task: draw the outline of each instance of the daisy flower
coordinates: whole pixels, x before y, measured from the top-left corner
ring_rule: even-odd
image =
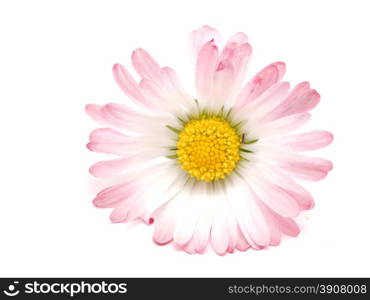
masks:
[[[272,63],[264,68],[244,85],[244,78],[252,50],[244,33],[236,33],[220,48],[220,33],[207,25],[191,33],[190,41],[195,60],[195,76],[196,96],[191,96],[183,89],[175,72],[170,67],[162,67],[143,49],[136,49],[132,55],[132,63],[141,80],[136,80],[123,65],[117,64],[113,65],[113,75],[120,88],[132,101],[126,104],[111,103],[104,105],[89,104],[86,108],[88,115],[104,127],[93,131],[87,146],[89,150],[119,156],[113,159],[101,161],[91,166],[90,173],[97,177],[106,177],[115,183],[97,194],[93,202],[96,207],[113,209],[110,218],[112,222],[129,222],[141,220],[154,226],[153,240],[160,245],[172,242],[176,248],[191,253],[202,253],[211,245],[215,252],[222,255],[236,250],[261,249],[280,244],[283,235],[298,236],[299,228],[294,220],[301,212],[312,208],[314,204],[312,195],[295,180],[317,181],[323,179],[332,168],[332,163],[326,159],[304,155],[299,152],[314,150],[328,145],[333,138],[331,133],[321,130],[290,134],[310,120],[310,111],[319,103],[320,95],[305,81],[291,88],[288,82],[281,81],[285,71],[285,64],[281,62]]]

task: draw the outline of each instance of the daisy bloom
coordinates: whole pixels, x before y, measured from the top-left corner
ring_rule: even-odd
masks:
[[[313,197],[296,180],[317,181],[323,179],[332,168],[332,163],[326,159],[304,155],[299,152],[319,149],[331,143],[333,137],[331,133],[321,130],[290,134],[310,121],[310,111],[319,103],[320,95],[305,81],[291,88],[289,83],[281,80],[285,72],[285,64],[281,62],[272,63],[264,68],[244,85],[244,78],[252,50],[245,33],[236,33],[220,48],[220,33],[207,25],[191,33],[190,42],[195,61],[195,76],[196,96],[189,95],[182,87],[174,70],[160,65],[143,49],[134,50],[131,63],[141,79],[136,80],[123,65],[117,64],[113,65],[113,75],[119,87],[132,101],[126,104],[111,103],[104,105],[89,104],[86,108],[88,115],[104,127],[93,131],[87,146],[89,150],[119,156],[112,159],[101,161],[91,166],[90,171],[93,176],[108,178],[114,184],[100,191],[93,200],[94,206],[113,209],[110,218],[112,222],[130,222],[140,220],[154,227],[153,241],[161,245],[172,242],[176,248],[191,253],[202,253],[211,245],[215,252],[221,255],[239,250],[260,249],[278,245],[283,235],[297,236],[300,230],[294,219],[303,211],[314,207]]]

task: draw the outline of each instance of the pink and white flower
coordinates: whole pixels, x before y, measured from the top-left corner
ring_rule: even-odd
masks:
[[[260,249],[280,244],[283,235],[297,236],[300,230],[294,220],[301,212],[312,208],[314,204],[312,196],[296,179],[315,181],[323,179],[332,168],[332,163],[326,159],[304,155],[300,153],[318,149],[331,143],[333,139],[332,133],[321,130],[290,134],[310,121],[310,111],[319,103],[320,95],[305,81],[291,88],[289,83],[282,80],[286,65],[282,62],[272,63],[264,68],[244,85],[244,78],[252,50],[245,33],[238,33],[232,36],[221,49],[219,31],[206,25],[191,33],[190,40],[195,59],[195,73],[196,97],[191,96],[183,89],[175,72],[170,67],[162,67],[143,49],[135,50],[132,55],[132,64],[141,78],[138,83],[123,65],[117,64],[113,67],[114,78],[121,89],[133,101],[128,104],[111,103],[104,105],[89,104],[85,107],[89,116],[103,126],[91,133],[87,148],[92,151],[115,155],[119,158],[101,161],[91,166],[90,173],[97,177],[108,177],[117,183],[99,192],[93,201],[97,207],[113,209],[110,217],[112,222],[127,222],[141,220],[154,226],[153,240],[158,244],[172,243],[178,248],[190,253],[202,253],[210,244],[218,255],[237,250]]]

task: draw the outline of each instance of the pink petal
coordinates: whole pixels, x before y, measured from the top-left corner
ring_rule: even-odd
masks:
[[[165,77],[167,77],[169,81],[177,92],[177,93],[183,97],[187,100],[188,100],[188,96],[189,97],[182,86],[178,77],[178,76],[174,70],[168,67],[164,67],[163,66],[162,71]]]
[[[106,105],[102,107],[100,112],[101,116],[105,122],[107,124],[112,127],[120,129],[125,128],[129,128],[128,124],[123,121],[123,120],[116,117],[111,113],[111,110],[110,110],[108,105]]]
[[[123,192],[118,193],[120,194],[109,195],[111,196],[102,197],[96,196],[98,197],[94,198],[93,203],[96,207],[103,208],[111,208],[115,207],[118,203],[127,199],[136,193],[138,191],[135,189],[128,189]]]
[[[143,78],[147,78],[152,80],[156,82],[160,81],[162,76],[161,72],[161,68],[159,64],[151,57],[149,53],[144,50],[145,49],[137,48],[132,54],[132,63],[135,69]]]
[[[290,218],[285,218],[276,213],[272,210],[270,210],[270,213],[273,219],[274,219],[275,225],[280,231],[286,235],[290,236],[295,237],[299,234],[300,230],[298,226],[294,220]]]
[[[253,191],[257,194],[258,198],[262,201],[268,206],[280,215],[287,217],[295,217],[300,213],[300,208],[294,198],[281,187],[265,179],[261,173],[256,173],[255,178],[249,180],[253,182]]]
[[[122,183],[111,186],[104,189],[99,192],[96,196],[93,201],[94,205],[98,207],[107,208],[113,207],[119,202],[125,200],[139,191],[140,191],[141,180],[134,178],[130,179],[132,180],[127,180]]]
[[[128,210],[120,209],[120,206],[116,206],[111,213],[110,218],[110,219],[112,223],[122,223],[126,221],[128,213]]]
[[[303,187],[297,183],[290,177],[284,172],[283,172],[272,164],[275,164],[275,158],[272,163],[266,165],[266,168],[261,164],[260,169],[262,175],[265,179],[270,181],[274,184],[280,186],[287,193],[292,197],[293,197],[302,210],[312,209],[314,206],[314,201],[312,195]]]
[[[243,44],[248,42],[248,37],[243,32],[239,32],[235,34],[228,40],[227,44],[234,43],[239,44],[237,45]]]
[[[227,251],[230,253],[233,253],[236,248],[237,243],[238,239],[238,226],[235,217],[232,213],[231,210],[230,213],[228,215],[227,220],[228,238],[229,240],[228,247]]]
[[[225,62],[226,61],[232,64],[232,65],[238,72],[236,73],[239,73],[241,69],[245,70],[246,64],[251,56],[252,50],[251,46],[247,43],[239,45],[235,43],[229,43],[224,47],[220,55],[219,61],[221,62]]]
[[[187,107],[192,104],[193,104],[194,100],[193,97],[189,96],[182,86],[178,77],[175,71],[172,69],[168,67],[163,67],[162,70],[163,75],[166,79],[168,83],[172,88],[173,89],[171,89],[176,97],[176,100],[180,101],[183,106]]]
[[[224,48],[221,53],[219,59],[218,68],[216,69],[221,70],[225,68],[225,66],[230,65],[228,68],[233,70],[233,74],[232,78],[233,82],[233,90],[231,90],[227,93],[233,98],[235,98],[240,89],[240,88],[245,76],[247,65],[251,56],[252,51],[251,46],[247,43],[242,44],[238,44],[234,42],[229,42]],[[228,101],[226,97],[224,101]]]
[[[270,230],[271,240],[270,245],[275,246],[279,245],[281,243],[281,239],[282,235],[281,232],[277,226],[271,214],[272,209],[267,206],[266,204],[259,200],[258,204],[260,207],[263,213]]]
[[[132,196],[128,199],[124,201],[119,202],[114,208],[111,213],[110,218],[111,222],[114,223],[120,223],[129,221],[128,218],[131,209],[133,204],[133,202],[140,202],[140,196],[136,195]]]
[[[131,155],[134,153],[140,152],[142,153],[144,152],[139,150],[142,145],[137,142],[135,142],[135,138],[134,138],[130,141],[126,141],[123,143],[107,143],[91,142],[87,144],[87,148],[91,151],[96,152],[117,155],[122,156],[126,156]]]
[[[140,81],[139,85],[141,93],[148,99],[151,99],[151,103],[152,102],[159,106],[165,102],[165,100],[166,96],[164,95],[163,94],[159,86],[157,85],[152,81],[145,78],[144,78]]]
[[[145,205],[145,200],[143,194],[139,192],[131,196],[127,200],[119,202],[114,208],[111,214],[110,218],[113,223],[126,222],[131,222],[139,219],[141,215],[145,213],[147,209]]]
[[[307,111],[311,110],[318,104],[320,100],[320,96],[316,90],[310,90],[308,82],[303,82],[298,84],[283,102],[277,107],[270,112],[265,118],[266,120],[270,121],[282,118],[290,115],[307,112]]]
[[[108,128],[100,128],[91,132],[90,137],[90,142],[107,143],[122,143],[126,141],[126,136],[119,132],[115,130]]]
[[[146,118],[144,116],[128,107],[128,106],[122,104],[110,103],[106,104],[104,108],[106,108],[107,113],[108,113],[115,118],[123,122],[123,123],[132,121],[132,120],[136,121],[136,120],[140,119],[144,120]]]
[[[257,199],[255,194],[249,186],[250,192],[249,196],[253,199],[250,199],[250,203],[249,208],[250,206],[251,211],[249,215],[250,220],[247,224],[249,229],[248,232],[253,240],[257,245],[264,246],[269,245],[271,238],[268,226],[266,221],[263,216],[262,212],[257,205]]]
[[[209,240],[211,229],[212,223],[212,219],[202,216],[204,217],[200,217],[195,229],[194,232],[192,239],[192,243],[194,244],[194,248],[197,253],[203,253],[207,246]]]
[[[276,163],[294,176],[301,179],[312,181],[318,181],[324,179],[327,175],[327,173],[331,170],[333,166],[331,162],[325,159],[316,157],[311,157],[295,154],[290,154],[282,159],[277,159]]]
[[[173,239],[175,244],[182,246],[186,244],[190,241],[193,236],[193,234],[197,224],[198,217],[188,213],[186,217],[183,215],[179,217],[174,216],[174,218],[176,218],[176,224],[175,229],[173,235]],[[182,210],[187,211],[187,207]]]
[[[193,202],[197,207],[196,211],[191,213],[197,213],[197,222],[195,226],[191,241],[189,243],[196,253],[203,253],[207,247],[208,243],[210,239],[211,229],[213,221],[213,211],[210,210],[210,207],[213,203],[212,199],[210,199],[205,186],[199,185],[193,188],[191,197],[193,198]]]
[[[116,155],[125,156],[131,155],[140,151],[143,153],[149,150],[149,146],[143,144],[143,139],[140,137],[130,136],[126,136],[112,129],[106,128],[101,128],[93,131],[90,136],[90,142],[85,146],[91,151],[112,154]],[[144,146],[144,149],[140,149]]]
[[[128,169],[132,167],[132,166],[139,167],[146,164],[150,160],[157,156],[158,154],[150,153],[141,153],[121,158],[101,161],[94,164],[90,167],[89,171],[93,176],[98,177],[109,177]]]
[[[292,219],[288,218],[284,218],[276,214],[275,216],[276,218],[276,222],[278,225],[280,230],[286,235],[294,237],[298,236],[298,235],[300,232],[300,230],[296,222]]]
[[[171,110],[174,114],[178,114],[179,108],[181,108],[180,104],[181,105],[187,106],[192,103],[188,100],[192,99],[186,94],[179,81],[175,72],[171,69],[167,67],[163,67],[160,71],[162,77],[160,82],[157,82],[144,78],[139,82],[140,90],[146,99],[150,99],[154,106],[162,108],[162,110],[167,111]]]
[[[217,46],[221,39],[221,37],[219,33],[216,29],[206,25],[204,27],[203,25],[200,29],[193,31],[190,35],[190,39],[189,39],[191,51],[196,61],[197,59],[199,54],[203,46],[207,43],[211,41],[213,41]]]
[[[236,176],[233,178],[234,182],[230,182],[227,186],[227,195],[231,205],[232,211],[236,218],[239,225],[240,229],[249,245],[255,249],[259,249],[262,247],[267,246],[270,242],[270,234],[268,226],[264,218],[261,210],[257,204],[257,198],[255,194],[247,183]],[[244,195],[241,200],[240,195]]]
[[[147,113],[141,112],[140,113],[122,104],[110,103],[101,108],[101,114],[105,121],[112,126],[120,129],[124,129],[132,131],[142,133],[144,130],[146,133],[148,127],[149,121],[152,127],[154,120],[154,125],[159,124],[158,119],[156,119]]]
[[[239,227],[238,229],[238,237],[236,245],[236,249],[238,249],[240,251],[245,251],[250,248],[250,246],[242,233]]]
[[[242,107],[246,104],[252,101],[277,82],[282,78],[285,72],[285,64],[282,62],[277,62],[272,64],[271,64],[263,69],[252,78],[243,89],[240,94],[237,100],[236,105],[238,107]]]
[[[211,42],[207,42],[202,48],[200,52],[197,60],[196,71],[196,85],[197,93],[201,100],[207,100],[212,94],[213,82],[214,74],[217,68],[218,58],[218,50],[216,46]]]
[[[215,72],[214,76],[212,104],[218,103],[219,104],[217,108],[220,108],[225,105],[225,102],[233,92],[233,88],[235,84],[235,72],[233,66],[229,63],[225,62],[225,64],[219,69]]]
[[[117,83],[124,93],[125,93],[134,100],[136,101],[140,104],[142,104],[148,107],[152,107],[152,105],[141,93],[138,85],[134,78],[131,75],[123,66],[119,64],[115,64],[113,67],[113,74],[115,79]]]
[[[228,246],[228,230],[226,220],[226,216],[222,215],[216,215],[214,220],[213,223],[211,231],[211,240],[213,248],[217,254],[218,254],[222,255],[226,253]]]
[[[303,126],[308,123],[312,116],[308,113],[300,113],[302,114],[297,114],[286,117],[263,125],[263,126],[260,132],[259,131],[260,136],[267,137],[277,135],[282,135],[295,130]]]
[[[271,233],[272,231],[272,236],[274,236],[274,241],[273,245],[277,245],[280,244],[281,238],[281,233],[284,233],[286,235],[295,237],[299,234],[300,230],[298,226],[293,219],[283,217],[264,204],[262,202],[261,204],[261,209],[263,210],[270,227]]]
[[[272,107],[279,105],[285,98],[289,91],[290,85],[288,82],[278,82],[271,87],[262,94],[256,99],[252,102],[246,105],[245,108],[253,114],[253,118],[258,119],[262,119],[266,113],[266,112],[270,111]]]
[[[175,229],[175,222],[173,218],[169,216],[163,216],[159,218],[155,224],[155,227],[153,235],[153,240],[158,244],[162,245],[171,242],[173,238],[173,234]]]
[[[94,164],[90,167],[89,171],[93,176],[98,177],[108,177],[116,174],[117,173],[122,171],[128,163],[129,158],[116,158],[118,159],[100,161],[100,162]]]
[[[288,149],[292,151],[306,151],[315,150],[326,146],[330,144],[333,140],[333,136],[330,132],[321,130],[317,130],[313,131],[294,135],[282,137],[279,141],[283,147]]]
[[[104,123],[105,122],[103,118],[101,116],[101,110],[103,106],[94,104],[87,104],[85,108],[87,114],[95,121],[100,123]]]

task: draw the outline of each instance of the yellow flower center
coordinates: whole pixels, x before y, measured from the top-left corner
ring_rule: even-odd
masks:
[[[240,158],[240,149],[241,139],[233,127],[224,119],[217,117],[213,117],[208,119],[192,120],[188,122],[180,133],[177,145],[177,154],[181,167],[188,172],[190,176],[198,180],[202,180],[208,182],[221,179],[230,174],[235,169],[236,165]]]

